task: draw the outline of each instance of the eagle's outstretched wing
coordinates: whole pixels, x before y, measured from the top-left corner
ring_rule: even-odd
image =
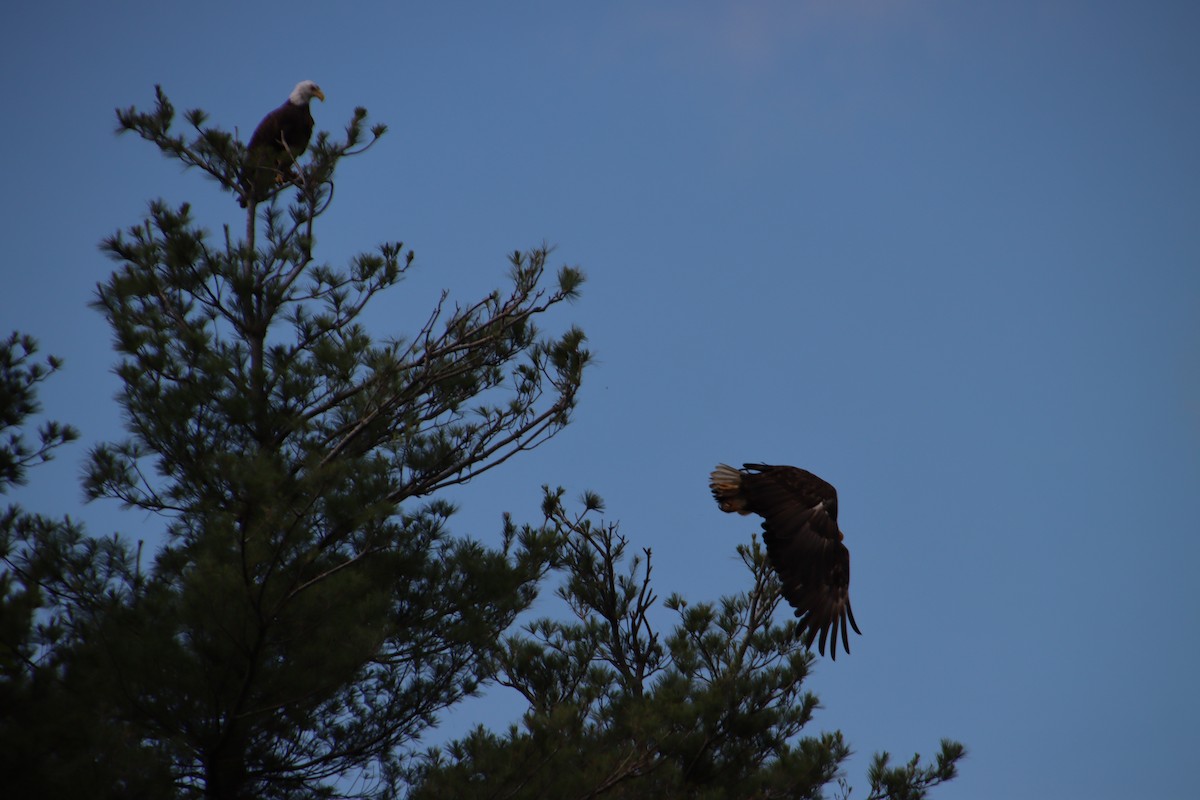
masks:
[[[741,471],[722,463],[710,475],[710,488],[722,511],[760,515],[769,559],[782,584],[782,595],[796,611],[802,636],[808,648],[819,635],[818,649],[824,655],[827,640],[832,639],[830,646],[831,656],[836,659],[838,633],[840,629],[843,648],[849,654],[848,627],[861,635],[853,615],[848,590],[850,575],[849,553],[837,524],[837,495],[834,487],[814,474],[796,467],[746,463]]]

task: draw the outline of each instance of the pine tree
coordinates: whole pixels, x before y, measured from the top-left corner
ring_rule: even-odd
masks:
[[[116,736],[105,711],[106,699],[93,693],[89,670],[80,668],[74,657],[88,640],[94,615],[122,599],[124,589],[136,583],[133,559],[124,543],[115,538],[94,539],[86,536],[81,526],[69,518],[54,519],[10,504],[0,516],[0,792],[6,797],[165,797],[166,776],[155,757],[138,743]],[[57,358],[35,361],[37,346],[32,337],[15,334],[0,343],[0,494],[25,482],[29,469],[52,458],[54,450],[78,437],[76,429],[50,420],[37,427],[37,444],[26,441],[25,429],[40,410],[38,387],[62,365]]]
[[[467,305],[452,305],[445,296],[405,334],[377,339],[359,321],[370,300],[397,285],[416,262],[400,243],[388,243],[337,268],[318,261],[314,243],[341,158],[362,154],[386,131],[358,108],[340,141],[324,133],[261,203],[248,202],[243,232],[214,235],[194,221],[189,207],[152,202],[146,219],[102,243],[118,268],[98,289],[95,305],[112,326],[128,435],[89,452],[84,482],[89,497],[119,500],[166,542],[151,555],[125,537],[91,538],[71,519],[53,520],[11,507],[0,521],[0,789],[4,795],[106,798],[519,797],[816,798],[834,783],[849,797],[840,769],[850,751],[839,732],[805,735],[818,699],[802,687],[813,658],[796,639],[794,622],[775,624],[779,588],[759,546],[740,548],[753,588],[714,604],[670,596],[664,604],[675,625],[662,631],[649,551],[631,558],[617,526],[597,519],[603,503],[589,493],[579,514],[567,514],[560,491],[545,491],[542,522],[517,526],[507,515],[493,547],[452,533],[444,491],[547,441],[568,424],[589,358],[581,330],[544,337],[534,323],[578,294],[582,273],[565,267],[550,281],[545,247],[509,256],[509,285]],[[19,433],[37,409],[36,388],[59,364],[34,365],[34,342],[15,336],[0,347],[0,491],[77,434],[68,427],[46,422],[30,446]],[[185,113],[189,134],[174,132],[175,110],[160,89],[152,112],[118,111],[120,130],[139,134],[169,158],[199,169],[238,201],[245,148],[196,110]],[[520,724],[499,735],[481,728],[442,748],[418,751],[420,737],[441,715],[489,681],[517,690],[528,704]],[[867,800],[912,800],[954,776],[964,748],[946,739],[934,763],[890,767],[887,753],[875,756]],[[561,574],[565,614],[515,627],[549,573]]]
[[[453,798],[754,798],[820,798],[833,783],[845,798],[851,794],[840,767],[851,751],[839,732],[802,736],[819,701],[802,687],[814,657],[799,641],[794,618],[781,625],[773,621],[780,602],[779,585],[758,542],[737,549],[752,578],[751,590],[715,603],[692,603],[674,594],[664,604],[676,616],[674,627],[664,634],[653,620],[657,599],[651,583],[651,551],[628,558],[628,542],[615,525],[594,519],[604,508],[596,495],[585,495],[582,511],[572,516],[565,511],[560,490],[545,495],[546,520],[565,537],[560,596],[568,613],[538,620],[507,638],[497,664],[499,682],[517,691],[528,704],[520,723],[501,735],[481,727],[444,747],[431,749],[410,774],[414,800],[449,800]],[[887,753],[877,754],[868,774],[870,800],[919,800],[933,787],[953,778],[965,751],[961,744],[944,739],[934,763],[922,766],[917,755],[903,767],[889,768]]]
[[[549,440],[568,422],[588,359],[582,332],[572,327],[558,337],[543,337],[534,321],[579,293],[581,271],[563,267],[549,287],[545,247],[509,256],[509,288],[453,308],[445,297],[405,334],[376,339],[358,321],[369,301],[401,281],[414,259],[399,243],[387,243],[339,268],[319,262],[313,242],[340,160],[367,150],[386,129],[365,130],[367,112],[359,108],[339,141],[320,133],[292,178],[262,204],[249,203],[244,234],[213,235],[193,220],[189,207],[153,202],[144,221],[106,239],[102,248],[119,264],[94,301],[113,329],[128,437],[91,451],[84,481],[89,498],[112,498],[163,524],[168,542],[100,615],[74,660],[111,704],[105,716],[130,742],[147,743],[164,765],[177,796],[291,798],[335,794],[390,795],[413,743],[442,711],[477,689],[497,651],[500,635],[532,600],[558,545],[553,531],[508,530],[495,548],[450,533],[452,507],[438,494]],[[189,135],[174,132],[174,109],[160,88],[153,111],[119,110],[120,129],[141,135],[168,157],[203,171],[236,198],[244,147],[196,111],[186,113]]]

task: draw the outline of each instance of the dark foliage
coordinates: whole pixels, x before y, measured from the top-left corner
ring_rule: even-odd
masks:
[[[557,539],[552,531],[505,532],[495,547],[450,534],[451,506],[436,495],[550,439],[568,422],[588,359],[581,330],[545,337],[534,321],[576,294],[583,275],[565,266],[549,286],[546,248],[509,256],[508,287],[461,306],[444,297],[405,334],[377,340],[358,321],[369,300],[400,282],[414,257],[392,242],[337,268],[315,260],[314,227],[332,197],[334,169],[342,158],[362,152],[366,112],[359,109],[340,141],[320,133],[296,175],[293,204],[282,211],[277,199],[246,212],[246,237],[214,236],[193,221],[189,208],[153,202],[146,220],[104,241],[103,249],[119,264],[94,301],[113,329],[128,438],[92,449],[84,482],[89,497],[117,499],[166,532],[167,541],[143,569],[124,540],[94,540],[64,526],[42,536],[36,519],[18,518],[8,526],[24,537],[9,561],[21,583],[5,597],[24,614],[5,615],[5,623],[45,619],[45,658],[65,667],[13,670],[23,679],[53,673],[54,702],[90,719],[78,736],[102,730],[147,763],[136,770],[157,791],[179,796],[291,798],[350,792],[360,796],[390,796],[412,743],[444,709],[477,690],[502,634],[535,596],[538,581],[556,555]],[[186,114],[192,136],[174,134],[172,106],[160,90],[153,112],[119,111],[120,126],[153,142],[164,155],[201,169],[235,195],[243,147],[196,112]],[[48,427],[40,451],[15,442],[5,452],[9,480],[71,431]],[[58,752],[131,765],[88,739],[66,738]],[[6,372],[18,390],[41,376],[19,363]],[[93,795],[132,792],[127,781],[96,782]],[[73,584],[43,603],[44,592],[66,579]],[[14,646],[12,656],[29,667],[35,655]],[[13,684],[14,694],[33,697],[37,687]],[[80,575],[57,574],[74,563]],[[29,408],[18,392],[14,409]]]
[[[673,595],[664,604],[676,617],[667,631],[655,625],[650,550],[627,559],[627,541],[614,524],[592,521],[602,505],[597,497],[586,496],[582,513],[570,518],[560,504],[561,491],[546,496],[546,518],[564,534],[563,583],[557,593],[569,609],[568,620],[544,618],[508,638],[498,660],[499,682],[519,692],[528,705],[520,724],[501,735],[481,728],[442,749],[431,750],[413,774],[413,799],[461,798],[818,798],[840,775],[840,767],[851,751],[838,732],[803,736],[819,701],[802,687],[814,658],[798,639],[796,620],[775,624],[780,586],[758,541],[738,551],[754,582],[749,592],[711,603],[691,604]],[[945,740],[935,766],[921,767],[917,757],[904,769],[888,771],[886,754],[877,757],[870,776],[872,799],[911,800],[954,776],[964,748]]]

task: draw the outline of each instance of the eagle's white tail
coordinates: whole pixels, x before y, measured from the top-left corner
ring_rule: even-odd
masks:
[[[721,510],[730,513],[736,512],[742,514],[751,513],[745,509],[745,499],[741,493],[742,472],[726,464],[719,464],[710,475],[710,489]]]

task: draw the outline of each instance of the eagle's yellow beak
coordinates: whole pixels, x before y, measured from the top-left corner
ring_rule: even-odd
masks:
[[[322,101],[325,101],[325,95],[321,89],[315,88],[313,92],[313,95],[318,98]]]

